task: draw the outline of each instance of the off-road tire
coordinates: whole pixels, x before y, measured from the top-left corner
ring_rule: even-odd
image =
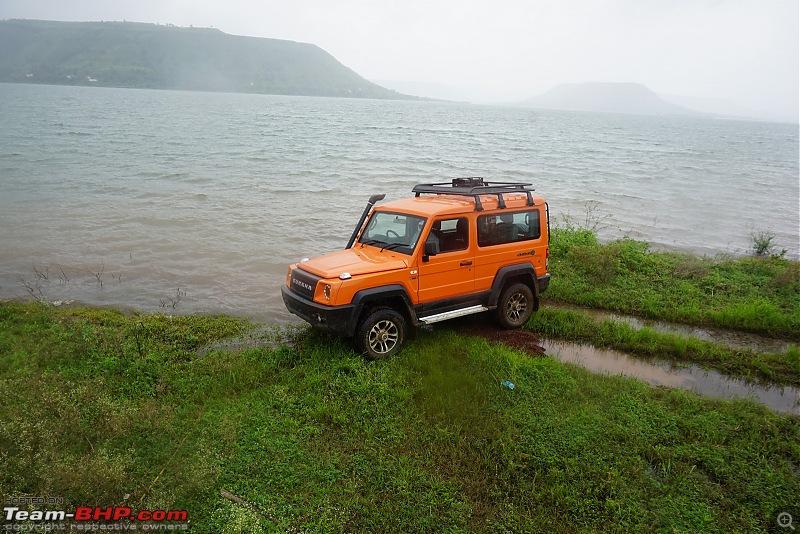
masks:
[[[371,310],[361,322],[356,333],[355,342],[357,347],[367,359],[373,360],[389,358],[399,350],[405,341],[406,331],[406,322],[404,316],[392,309],[383,307]]]
[[[529,319],[533,311],[534,298],[531,289],[526,285],[522,283],[514,283],[503,290],[496,309],[494,311],[495,320],[501,328],[514,329],[522,327]]]

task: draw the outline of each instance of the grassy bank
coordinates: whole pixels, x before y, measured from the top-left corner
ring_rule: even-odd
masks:
[[[800,340],[800,263],[778,257],[758,258],[706,258],[688,254],[650,251],[647,243],[627,239],[600,245],[593,231],[569,225],[552,231],[550,268],[552,281],[545,296],[546,300],[609,310],[654,319],[700,325],[710,325],[792,340]]]
[[[710,401],[682,391],[650,388],[634,380],[597,376],[549,358],[534,359],[500,345],[446,331],[422,334],[390,362],[367,363],[340,340],[303,333],[293,347],[197,353],[208,342],[248,331],[248,323],[225,317],[124,316],[113,311],[56,309],[34,304],[4,303],[0,313],[0,494],[64,496],[67,505],[109,506],[126,503],[140,509],[187,509],[195,532],[280,532],[273,523],[220,495],[222,487],[248,500],[278,523],[306,531],[651,532],[768,531],[779,512],[796,503],[800,488],[800,418],[777,415],[748,401]],[[516,384],[513,391],[499,384],[506,379]]]

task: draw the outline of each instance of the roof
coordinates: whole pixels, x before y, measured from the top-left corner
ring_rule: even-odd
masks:
[[[410,197],[386,203],[376,207],[375,210],[382,211],[397,212],[426,217],[477,212],[474,196],[466,196],[442,194],[432,196]],[[505,193],[503,197],[507,209],[523,208],[529,205],[527,193]],[[497,195],[479,195],[483,211],[497,210],[499,206]],[[545,200],[541,197],[532,193],[533,205],[538,206],[543,205]]]

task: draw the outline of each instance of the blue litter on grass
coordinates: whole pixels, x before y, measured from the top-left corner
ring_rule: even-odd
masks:
[[[514,383],[511,382],[507,380],[506,380],[502,382],[501,381],[501,385],[506,387],[510,389],[511,390],[513,390],[515,387]]]

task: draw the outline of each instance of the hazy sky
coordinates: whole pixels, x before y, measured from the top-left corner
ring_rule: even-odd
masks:
[[[743,106],[787,118],[798,118],[800,47],[800,9],[798,0],[353,0],[35,0],[0,0],[0,19],[17,18],[64,20],[121,20],[215,27],[227,33],[314,43],[363,76],[374,81],[424,82],[452,86],[476,101],[513,101],[540,93],[561,82],[639,82],[662,94],[726,99]]]

